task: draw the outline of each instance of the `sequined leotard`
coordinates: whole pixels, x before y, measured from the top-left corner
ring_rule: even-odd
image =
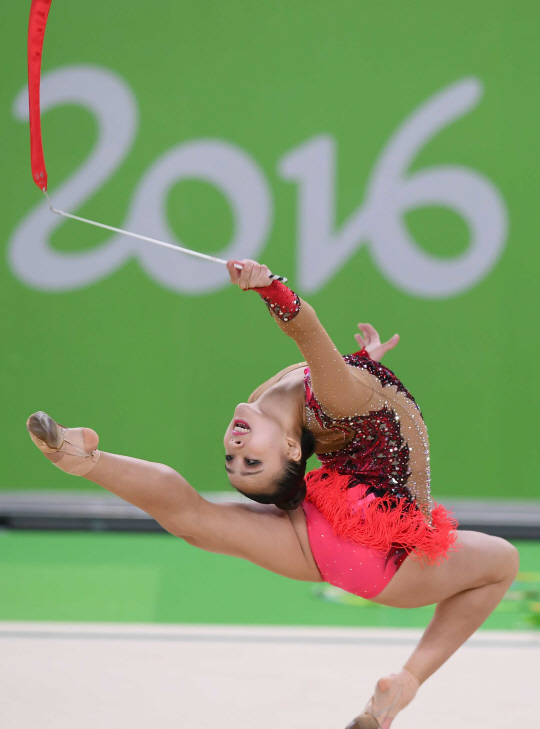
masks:
[[[391,371],[362,352],[342,357],[319,321],[313,309],[284,286],[275,282],[271,286],[256,290],[264,298],[282,330],[295,341],[305,359],[304,374],[306,425],[316,437],[316,452],[322,466],[306,475],[307,497],[303,504],[313,555],[325,580],[364,597],[372,597],[382,590],[409,552],[431,563],[446,555],[455,540],[456,523],[442,506],[433,504],[430,492],[429,446],[426,427],[420,410],[411,394]],[[256,399],[257,390],[249,400]]]

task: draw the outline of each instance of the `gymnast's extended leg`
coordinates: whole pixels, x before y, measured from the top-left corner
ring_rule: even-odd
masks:
[[[214,504],[206,500],[175,470],[165,465],[97,450],[99,439],[95,431],[87,428],[63,428],[45,413],[35,413],[28,421],[27,426],[32,439],[45,456],[63,470],[83,477],[101,486],[150,514],[169,532],[202,549],[247,559],[264,568],[293,579],[311,581],[321,581],[321,576],[307,543],[307,529],[300,535],[289,514],[272,505],[263,505],[252,502],[244,503]]]
[[[207,501],[175,470],[167,466],[124,456],[101,452],[100,460],[85,477],[145,511],[155,518],[167,531],[204,550],[244,558],[264,568],[293,579],[308,581],[321,581],[320,573],[312,556],[303,546],[288,514],[272,505],[263,505],[252,502],[215,504]]]

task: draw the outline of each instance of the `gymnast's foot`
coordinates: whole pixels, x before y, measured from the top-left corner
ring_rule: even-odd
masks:
[[[33,442],[54,465],[68,473],[81,476],[86,476],[99,460],[100,453],[97,449],[99,438],[96,432],[88,428],[67,428],[57,423],[46,413],[39,411],[30,416],[27,422],[27,428]]]
[[[419,683],[415,676],[405,669],[398,674],[393,674],[378,681],[374,695],[369,702],[363,714],[359,716],[348,725],[347,729],[390,729],[393,720],[401,710],[405,708],[414,698],[419,688]]]

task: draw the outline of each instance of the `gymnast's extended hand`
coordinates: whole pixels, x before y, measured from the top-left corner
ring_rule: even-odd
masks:
[[[231,260],[227,261],[227,268],[232,283],[237,285],[244,290],[269,286],[273,282],[269,277],[269,270],[267,266],[248,259],[241,260],[243,261]],[[241,264],[242,270],[235,268],[235,264]]]
[[[400,338],[397,333],[385,343],[381,343],[380,337],[376,329],[370,323],[359,323],[358,326],[362,334],[355,334],[355,338],[360,348],[365,348],[373,360],[380,361],[384,355],[398,344]]]

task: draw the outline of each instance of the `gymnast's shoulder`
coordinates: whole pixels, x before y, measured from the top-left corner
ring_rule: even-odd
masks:
[[[271,378],[262,384],[252,392],[247,401],[249,403],[255,402],[271,387],[283,379],[288,374],[304,368],[307,366],[306,362],[301,362],[284,368]]]

